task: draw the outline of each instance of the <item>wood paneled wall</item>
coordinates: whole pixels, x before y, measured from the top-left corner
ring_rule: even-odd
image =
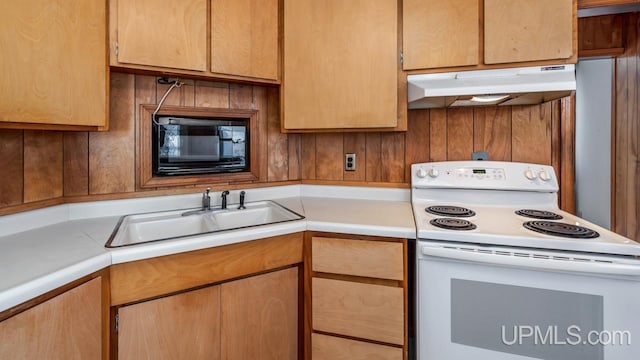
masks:
[[[409,110],[408,131],[404,133],[338,133],[304,134],[302,138],[302,180],[306,182],[337,183],[343,182],[374,183],[378,185],[409,184],[411,179],[410,164],[420,162],[456,160],[470,160],[473,151],[487,151],[490,160],[539,163],[554,166],[561,182],[561,207],[567,211],[574,212],[574,137],[573,96],[538,105],[503,107],[494,106],[423,110]],[[356,171],[343,171],[344,153],[356,153]]]
[[[464,108],[409,111],[408,131],[389,133],[379,132],[296,134],[281,134],[280,129],[278,88],[202,81],[187,81],[182,87],[174,90],[164,104],[191,107],[206,107],[255,109],[259,110],[260,164],[259,179],[252,183],[229,183],[212,185],[215,190],[296,182],[408,187],[410,182],[410,164],[418,162],[470,159],[472,151],[483,150],[488,152],[491,160],[520,161],[554,165],[562,181],[562,207],[573,212],[573,103],[571,97],[535,106]],[[156,77],[130,74],[111,73],[110,128],[109,132],[75,132],[0,130],[0,152],[6,156],[0,158],[0,215],[66,202],[94,200],[195,192],[204,187],[186,186],[142,190],[137,184],[136,127],[140,104],[156,104],[169,86],[157,84]],[[356,153],[356,171],[346,172],[343,168],[345,153]]]
[[[162,97],[169,86],[157,84],[156,77],[130,74],[111,73],[110,128],[109,132],[74,132],[11,130],[0,130],[0,153],[7,154],[0,158],[0,215],[64,202],[142,196],[154,194],[197,192],[194,186],[185,186],[168,189],[139,189],[136,180],[137,169],[136,150],[137,119],[140,104],[156,104]],[[258,109],[258,115],[260,144],[259,155],[260,168],[259,179],[252,184],[214,184],[216,189],[253,186],[277,182],[298,181],[300,177],[300,134],[280,134],[278,88],[236,84],[188,80],[182,87],[174,89],[163,104],[190,107],[204,107]]]
[[[640,42],[638,41],[640,24],[640,13],[631,13],[624,16],[623,27],[626,39],[624,54],[618,57],[616,61],[615,118],[614,124],[613,157],[614,164],[612,197],[613,201],[612,212],[612,222],[614,231],[635,240],[640,241],[640,116],[639,112],[640,94]]]

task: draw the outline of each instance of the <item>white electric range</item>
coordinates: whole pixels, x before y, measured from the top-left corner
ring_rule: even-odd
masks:
[[[640,355],[640,244],[558,209],[558,183],[553,167],[533,164],[481,161],[412,164],[412,203],[417,230],[416,319],[418,360],[488,359],[628,360]]]

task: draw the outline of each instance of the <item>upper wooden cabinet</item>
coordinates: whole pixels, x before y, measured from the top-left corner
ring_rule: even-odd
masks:
[[[116,54],[118,62],[132,64],[158,66],[179,69],[206,71],[207,31],[207,0],[117,0],[117,40]]]
[[[212,73],[237,74],[251,77],[278,80],[278,75],[278,0],[211,0],[211,69]]]
[[[341,129],[392,128],[398,126],[398,74],[399,68],[398,33],[398,0],[328,0],[324,1],[302,0],[284,0],[284,60],[282,98],[283,129],[287,131]]]
[[[403,42],[404,46],[403,57],[403,66],[404,70],[475,65],[479,63],[479,53],[480,11],[479,0],[403,0]]]
[[[574,24],[576,7],[572,0],[512,0],[508,1],[500,0],[484,0],[484,8],[484,59],[486,64],[493,64],[570,58],[574,53]]]
[[[636,4],[640,3],[640,0],[578,0],[578,8],[582,9],[585,8],[612,6],[625,5]]]
[[[183,0],[179,1],[165,0],[112,0],[110,11],[111,65],[117,67],[205,77],[236,79],[276,83],[279,79],[279,58],[278,53],[279,9],[278,0]]]
[[[577,0],[452,0],[403,0],[403,66],[404,70],[433,69],[437,71],[445,71],[449,68],[467,67],[468,70],[509,66],[528,66],[537,64],[574,63],[577,58]]]
[[[108,73],[106,37],[107,3],[103,0],[70,1],[56,0],[25,0],[21,1],[1,1],[0,8],[3,18],[0,24],[0,74],[0,127],[34,128],[93,129],[106,127],[108,120]]]

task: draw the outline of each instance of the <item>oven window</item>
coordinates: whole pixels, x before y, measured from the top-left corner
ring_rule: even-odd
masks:
[[[551,360],[593,360],[604,359],[604,349],[602,344],[590,344],[585,337],[592,331],[603,332],[603,296],[569,292],[458,279],[451,279],[451,341],[459,344],[511,354]]]

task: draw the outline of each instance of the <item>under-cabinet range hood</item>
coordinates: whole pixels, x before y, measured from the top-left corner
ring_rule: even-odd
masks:
[[[459,106],[508,105],[522,105],[537,104],[567,96],[576,89],[575,66],[571,64],[561,65],[482,70],[412,75],[408,75],[408,97],[409,109],[454,107]]]

